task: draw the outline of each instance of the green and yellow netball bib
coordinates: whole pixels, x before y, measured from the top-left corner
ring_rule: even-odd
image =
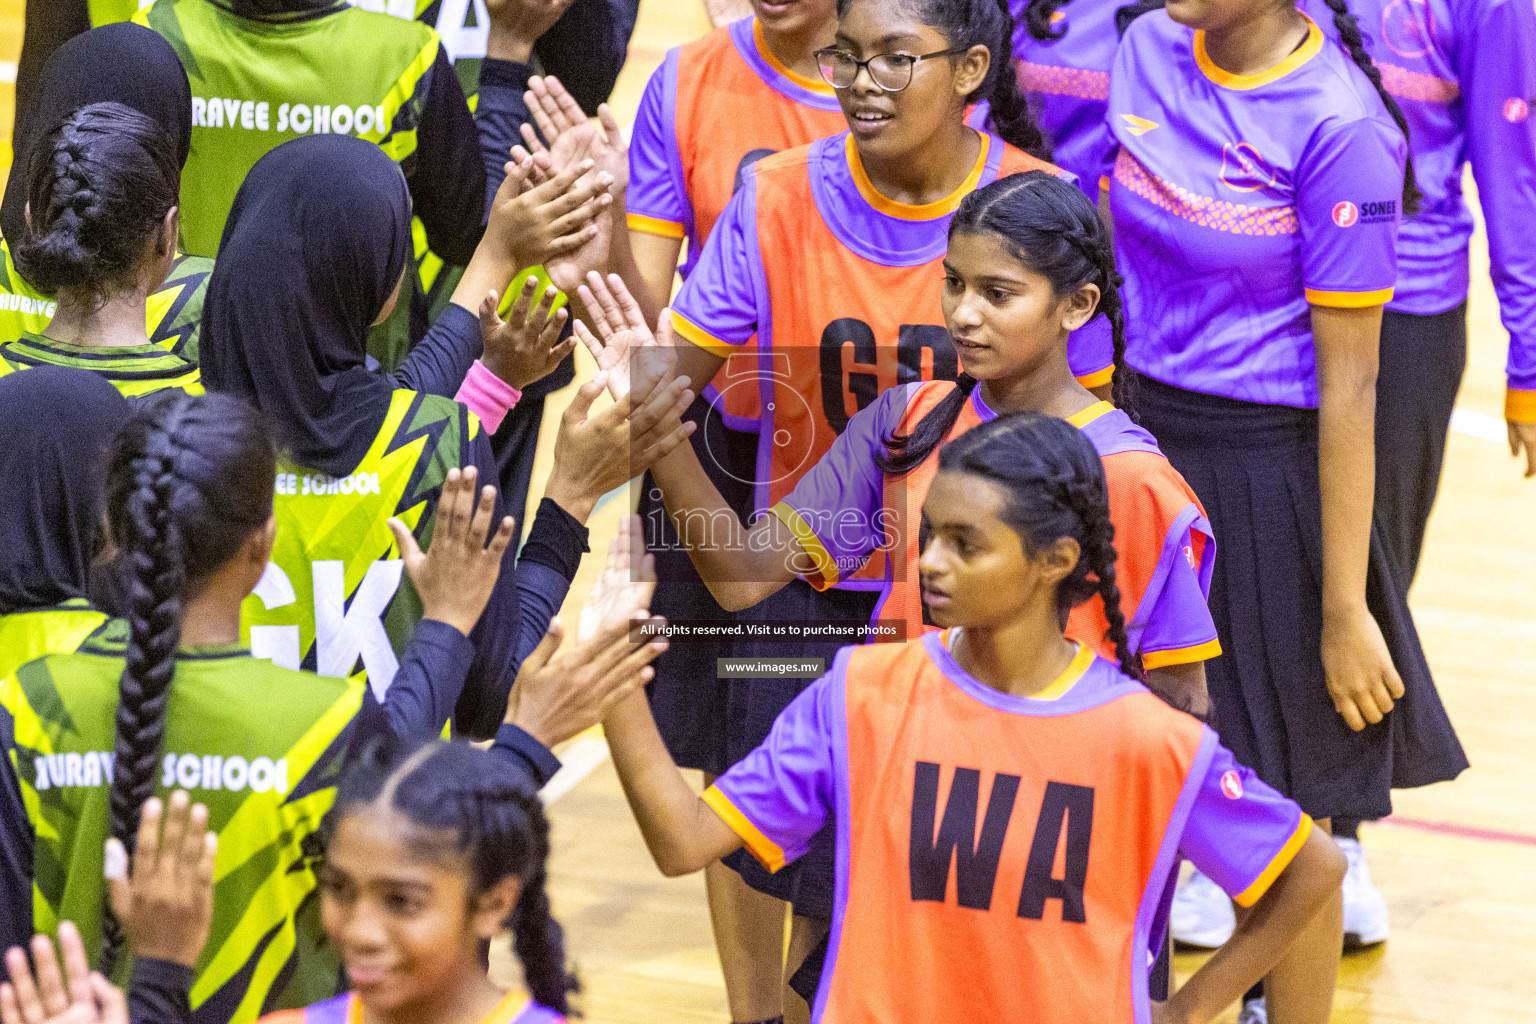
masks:
[[[281,143],[305,134],[348,133],[376,143],[393,159],[405,165],[416,150],[416,134],[439,39],[426,25],[352,7],[314,19],[273,22],[242,19],[205,0],[159,0],[133,19],[162,35],[176,51],[192,85],[192,150],[182,176],[181,213],[183,244],[190,253],[214,256],[236,192],[257,159]]]
[[[197,1024],[246,1024],[272,1009],[300,1007],[335,994],[339,979],[339,960],[320,932],[313,862],[319,825],[333,803],[344,747],[363,698],[362,683],[295,673],[231,648],[185,648],[178,659],[155,775],[158,794],[180,787],[209,809],[209,828],[219,834],[214,911],[210,940],[196,966],[191,1002]],[[10,755],[35,835],[33,913],[36,930],[51,933],[64,918],[78,924],[93,962],[100,951],[104,902],[103,850],[110,822],[110,782],[114,768],[115,714],[128,627],[114,619],[75,652],[30,661],[0,684],[0,713],[9,719]]]
[[[396,392],[377,440],[354,472],[340,479],[280,461],[275,485],[276,541],[267,571],[242,607],[242,634],[254,654],[290,668],[304,668],[326,676],[348,676],[361,668],[382,699],[421,612],[419,600],[403,574],[403,564],[386,520],[395,515],[426,541],[429,515],[449,470],[470,463],[469,443],[478,432],[478,421],[453,400],[403,390]]]
[[[107,616],[91,607],[84,598],[70,600],[56,606],[0,616],[0,679],[6,678],[27,662],[49,654],[72,652],[107,621]]]
[[[204,390],[197,363],[156,344],[133,346],[84,346],[55,341],[41,335],[28,332],[15,341],[0,344],[0,376],[39,365],[50,365],[82,368],[101,374],[125,397],[137,397],[168,388],[179,388],[190,394],[202,394]]]

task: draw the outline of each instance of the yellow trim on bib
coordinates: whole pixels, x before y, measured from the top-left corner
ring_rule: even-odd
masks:
[[[781,847],[767,837],[715,786],[711,786],[702,793],[702,799],[742,840],[749,853],[771,873],[775,873],[785,865],[785,854]]]
[[[1363,292],[1329,291],[1305,289],[1305,298],[1310,304],[1334,308],[1367,308],[1379,305],[1383,305],[1393,297],[1394,288],[1388,288]]]
[[[1232,897],[1239,906],[1251,907],[1264,895],[1278,877],[1289,865],[1305,843],[1313,828],[1313,820],[1303,811],[1295,831],[1261,874],[1242,892]]]

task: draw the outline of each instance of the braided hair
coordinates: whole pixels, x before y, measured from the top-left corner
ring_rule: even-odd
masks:
[[[1012,57],[1015,22],[1009,7],[1009,0],[906,0],[905,7],[917,19],[941,32],[951,48],[964,49],[979,45],[986,47],[991,57],[989,69],[982,83],[964,99],[967,105],[986,99],[991,107],[991,121],[998,135],[1007,143],[1042,160],[1051,161],[1051,149],[1028,107],[1025,97],[1018,85]],[[845,13],[852,0],[838,0],[837,10],[840,17]]]
[[[445,841],[454,856],[467,857],[473,892],[480,895],[510,876],[521,879],[520,895],[507,922],[530,994],[539,1003],[565,1016],[569,1013],[569,995],[579,987],[566,966],[563,931],[551,913],[547,889],[546,863],[549,853],[549,825],[536,790],[502,758],[464,743],[432,740],[420,744],[384,736],[368,744],[341,781],[334,807],[322,832],[329,843],[341,820],[369,806],[381,806],[404,816],[429,833],[425,841],[434,847]]]
[[[1112,328],[1114,369],[1111,389],[1115,405],[1130,412],[1134,398],[1134,376],[1124,364],[1125,336],[1120,287],[1124,280],[1116,269],[1111,237],[1090,201],[1077,187],[1043,171],[1035,170],[1002,178],[964,197],[951,221],[948,234],[995,234],[1027,269],[1048,279],[1058,300],[1091,282],[1101,289],[1095,316],[1106,316]],[[923,462],[944,442],[978,381],[961,373],[953,390],[923,418],[910,434],[888,437],[877,461],[884,472],[899,476]]]
[[[1372,83],[1384,105],[1402,133],[1406,144],[1410,139],[1410,131],[1405,115],[1396,100],[1386,89],[1381,73],[1364,47],[1356,16],[1349,11],[1346,0],[1325,0],[1333,15],[1335,29],[1353,61]],[[1407,153],[1401,202],[1404,217],[1418,213],[1423,196],[1417,184],[1412,155],[1410,147]]]
[[[976,427],[943,447],[939,457],[939,472],[974,474],[999,484],[1007,496],[1000,518],[1017,532],[1029,556],[1068,536],[1079,542],[1081,554],[1071,573],[1057,585],[1057,608],[1063,618],[1078,605],[1096,595],[1101,599],[1108,627],[1106,635],[1114,647],[1122,672],[1145,681],[1139,654],[1131,650],[1116,575],[1116,552],[1102,461],[1086,435],[1065,421],[1033,412],[1009,414]]]
[[[66,117],[36,145],[27,174],[30,223],[15,251],[15,262],[22,276],[39,291],[53,296],[63,289],[82,291],[103,303],[114,292],[137,286],[147,239],[153,238],[179,196],[181,171],[178,147],[164,127],[144,114],[117,102],[100,102],[83,106]]]
[[[237,400],[220,395],[190,396],[178,389],[166,389],[144,400],[112,444],[107,475],[107,515],[111,537],[123,564],[129,629],[124,669],[120,678],[110,802],[110,833],[132,852],[143,803],[153,794],[185,603],[191,588],[226,564],[271,516],[276,450],[257,412]],[[122,930],[108,909],[102,957],[104,973],[114,969],[123,944]]]

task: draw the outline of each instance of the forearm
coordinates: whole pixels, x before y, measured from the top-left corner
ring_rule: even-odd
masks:
[[[621,255],[615,262],[615,269],[640,305],[647,323],[653,325],[657,323],[661,311],[671,300],[673,283],[684,239],[667,237],[650,233],[625,231]]]
[[[167,960],[144,958],[135,961],[127,993],[130,1024],[181,1024],[192,1019],[189,998],[193,977],[192,968]]]
[[[1374,488],[1374,423],[1381,307],[1364,310],[1313,309],[1313,324],[1317,341],[1319,477],[1323,536],[1323,600],[1325,616],[1351,613],[1364,606]]]
[[[619,703],[604,722],[604,730],[622,786],[650,852],[662,873],[670,877],[696,872],[740,846],[740,840],[687,784],[659,735],[644,691],[637,691]]]
[[[1267,892],[1241,919],[1231,939],[1168,1001],[1169,1016],[1173,1021],[1200,1024],[1212,1020],[1270,971],[1341,884],[1345,870],[1345,860],[1329,836],[1320,828],[1314,828],[1300,851]],[[1316,985],[1332,988],[1335,978],[1326,975],[1316,978]]]
[[[521,269],[512,254],[511,247],[498,238],[494,230],[487,230],[476,247],[472,256],[450,298],[452,304],[478,316],[480,304],[492,289],[503,297],[510,283]]]
[[[472,311],[451,306],[445,309],[422,340],[413,347],[392,377],[400,388],[450,398],[456,396],[474,362],[481,354],[483,346],[478,319]]]
[[[715,600],[730,612],[747,608],[775,593],[795,577],[789,566],[807,559],[799,543],[774,515],[763,516],[750,530],[741,525],[737,515],[706,472],[691,442],[685,442],[651,469],[678,538]],[[721,522],[730,527],[722,537],[717,528]]]

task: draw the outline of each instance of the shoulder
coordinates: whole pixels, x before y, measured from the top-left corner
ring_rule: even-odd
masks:
[[[771,187],[806,178],[808,168],[813,158],[813,151],[826,144],[829,140],[819,140],[813,143],[778,152],[762,158],[753,164],[752,169],[761,189]],[[840,136],[834,136],[840,145]]]
[[[1198,507],[1198,499],[1184,478],[1161,453],[1143,450],[1129,450],[1100,457],[1105,469],[1106,485],[1112,504],[1130,504],[1141,514],[1151,517],[1165,526],[1192,504]]]
[[[1325,137],[1333,133],[1357,131],[1371,127],[1397,129],[1378,91],[1363,69],[1356,64],[1343,44],[1324,34],[1318,55],[1303,68],[1306,74],[1303,80],[1315,95],[1315,110],[1323,112],[1319,125],[1319,134]]]
[[[1141,15],[1132,21],[1121,38],[1120,51],[1127,54],[1163,51],[1180,48],[1190,49],[1194,35],[1192,30],[1174,21],[1164,9],[1157,9]]]

